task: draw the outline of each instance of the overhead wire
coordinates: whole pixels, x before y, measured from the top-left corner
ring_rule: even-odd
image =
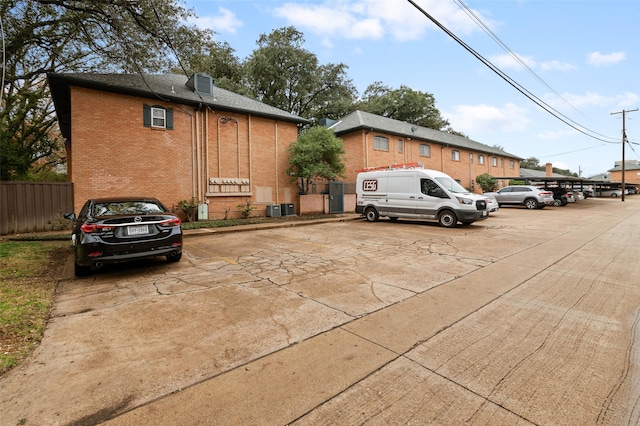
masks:
[[[619,141],[608,140],[613,138],[606,137],[606,139],[597,136],[597,133],[573,121],[536,96],[518,83],[462,40],[421,7],[413,0],[407,0],[413,6],[433,23],[453,39],[481,62],[523,95],[547,112],[573,129],[589,137],[606,143],[615,144],[619,144]]]
[[[453,0],[467,15],[473,21],[488,35],[515,61],[532,76],[572,109],[585,118],[593,122],[593,121],[561,95],[542,78],[518,55],[504,43],[478,15],[461,0]],[[592,131],[593,133],[606,138],[611,138],[608,136]],[[574,123],[578,125],[578,123],[563,115],[565,117]]]

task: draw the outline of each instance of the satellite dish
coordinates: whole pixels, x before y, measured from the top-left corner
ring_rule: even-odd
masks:
[[[411,127],[411,132],[415,133],[418,129],[418,126],[414,125],[412,126]]]

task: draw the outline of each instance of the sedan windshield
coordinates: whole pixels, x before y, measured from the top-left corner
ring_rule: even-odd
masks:
[[[145,201],[122,201],[118,202],[96,203],[93,208],[94,216],[128,215],[141,215],[168,212],[165,208],[153,202]]]

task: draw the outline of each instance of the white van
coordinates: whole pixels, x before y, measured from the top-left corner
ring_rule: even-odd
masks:
[[[413,218],[435,220],[443,227],[454,227],[459,222],[466,225],[476,221],[486,219],[489,215],[484,197],[480,195],[469,192],[452,178],[446,174],[435,170],[421,169],[389,169],[391,170],[361,172],[357,175],[356,190],[357,199],[355,211],[365,216],[368,221],[372,222],[377,221],[380,216],[389,217],[392,221],[401,218]]]

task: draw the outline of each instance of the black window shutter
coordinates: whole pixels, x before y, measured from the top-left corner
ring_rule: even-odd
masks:
[[[166,111],[166,128],[169,130],[173,130],[173,108],[167,108]]]
[[[151,108],[148,104],[143,104],[143,123],[145,127],[151,127]]]

